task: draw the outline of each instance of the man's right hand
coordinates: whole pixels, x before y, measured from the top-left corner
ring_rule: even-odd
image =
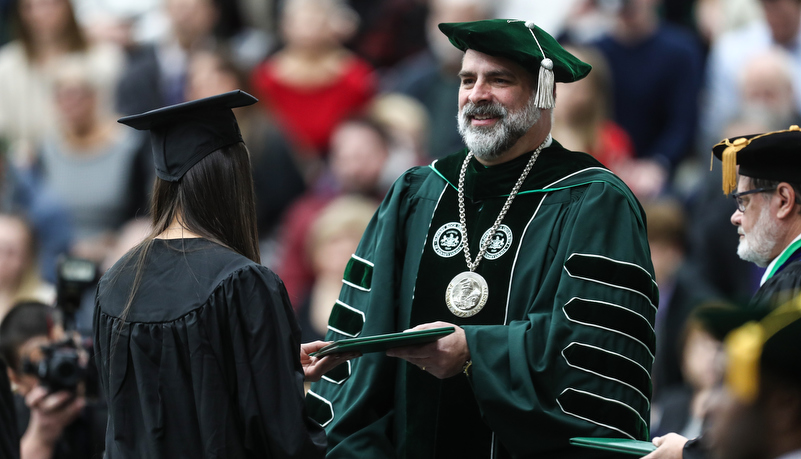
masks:
[[[26,431],[21,440],[21,459],[50,459],[57,441],[62,434],[64,429],[76,419],[84,407],[86,402],[84,397],[77,397],[72,393],[65,391],[56,392],[51,394],[43,387],[37,386],[28,393],[25,398],[26,405],[30,408],[30,420]]]

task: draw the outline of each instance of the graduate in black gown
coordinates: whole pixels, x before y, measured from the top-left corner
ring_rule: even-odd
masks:
[[[327,442],[322,427],[305,415],[303,386],[304,368],[313,360],[301,352],[300,333],[282,281],[271,271],[260,265],[249,157],[231,108],[255,103],[256,99],[240,90],[120,119],[125,125],[150,130],[157,176],[151,211],[154,227],[151,235],[114,265],[102,278],[97,289],[94,325],[96,359],[109,411],[106,445],[106,458],[323,458]]]

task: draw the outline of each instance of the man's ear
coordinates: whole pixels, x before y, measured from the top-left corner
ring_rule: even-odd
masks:
[[[796,208],[796,192],[792,186],[785,182],[781,182],[778,186],[776,192],[780,199],[779,207],[776,215],[780,220],[797,214],[798,212]]]

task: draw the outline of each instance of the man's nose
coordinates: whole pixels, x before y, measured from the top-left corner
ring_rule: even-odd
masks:
[[[469,98],[470,102],[474,104],[478,104],[489,101],[491,98],[491,92],[489,86],[485,83],[479,80],[473,87],[470,93]]]
[[[730,218],[731,223],[735,226],[741,226],[742,213],[739,209],[735,209],[733,213]]]

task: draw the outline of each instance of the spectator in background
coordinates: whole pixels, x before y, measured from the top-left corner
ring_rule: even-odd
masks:
[[[116,90],[117,112],[126,115],[142,112],[185,101],[187,69],[190,54],[195,50],[211,47],[215,42],[213,31],[218,19],[218,10],[213,0],[165,0],[165,6],[170,26],[169,34],[154,44],[147,44],[129,51],[124,71]]]
[[[342,0],[287,0],[281,14],[280,30],[285,46],[269,59],[255,69],[252,75],[252,87],[265,106],[282,122],[296,149],[305,160],[302,168],[307,178],[320,170],[321,161],[328,153],[329,143],[333,130],[342,120],[363,110],[374,95],[375,85],[372,66],[345,48],[342,44],[355,31],[358,17]]]
[[[21,438],[21,459],[70,459],[100,457],[104,449],[104,441],[107,413],[105,401],[90,400],[85,391],[86,387],[83,381],[71,390],[64,388],[54,390],[32,373],[30,367],[35,368],[46,356],[42,348],[62,341],[67,337],[58,325],[54,327],[53,308],[38,302],[25,302],[17,305],[0,323],[0,355],[8,364],[8,374],[16,389],[16,420],[20,432],[24,432]],[[77,353],[84,366],[89,362],[89,355],[80,348]]]
[[[55,72],[69,61],[75,61],[95,77],[101,88],[100,103],[111,105],[110,91],[117,79],[122,62],[122,54],[118,49],[109,45],[89,43],[77,23],[69,0],[20,0],[15,12],[17,28],[17,39],[0,49],[0,136],[11,143],[10,154],[13,162],[19,166],[28,167],[33,159],[36,143],[56,126],[55,109],[52,98],[52,82]]]
[[[343,122],[336,128],[331,141],[330,171],[322,178],[316,187],[308,191],[289,208],[279,234],[279,245],[282,251],[276,271],[284,282],[293,305],[299,305],[305,302],[314,280],[314,274],[310,261],[306,256],[309,229],[322,210],[336,197],[343,195],[358,195],[379,201],[384,195],[387,189],[381,187],[380,179],[390,151],[390,139],[384,130],[376,123],[366,118],[353,118]]]
[[[746,26],[762,15],[760,0],[696,0],[693,13],[695,21],[695,27],[701,40],[708,51],[712,43],[716,42],[721,35],[727,32]]]
[[[753,21],[750,25],[723,34],[713,43],[707,63],[705,90],[705,102],[701,105],[700,130],[701,152],[705,152],[726,134],[722,132],[730,120],[735,117],[742,100],[738,87],[738,75],[742,75],[742,68],[755,66],[753,60],[758,54],[776,46],[784,49],[791,55],[794,98],[797,110],[801,110],[801,34],[801,0],[758,0],[765,14],[765,19]]]
[[[611,83],[608,67],[602,55],[593,48],[579,48],[567,46],[567,50],[580,59],[592,65],[593,70],[586,78],[574,83],[557,85],[559,104],[554,110],[554,125],[551,134],[560,141],[565,148],[575,151],[583,151],[590,154],[614,172],[619,172],[621,166],[633,159],[634,149],[628,134],[610,118],[610,103]],[[631,188],[637,195],[637,188]]]
[[[294,200],[304,193],[306,187],[304,179],[296,163],[296,156],[288,141],[279,129],[275,120],[264,110],[257,107],[250,106],[237,108],[235,112],[242,134],[250,152],[256,197],[256,210],[259,235],[262,245],[262,261],[269,266],[274,251],[263,241],[275,238],[275,232],[285,211]],[[187,100],[195,100],[239,89],[248,92],[247,77],[223,51],[200,51],[193,54],[189,64],[187,95]]]
[[[801,117],[799,113],[795,95],[798,89],[794,87],[794,80],[792,58],[783,48],[774,47],[755,54],[750,60],[749,65],[741,66],[739,77],[739,96],[740,106],[734,117],[757,120],[768,126],[770,130],[778,130],[794,124],[801,124]],[[733,118],[727,121],[727,125],[736,120]]]
[[[428,111],[430,118],[430,124],[427,150],[430,158],[439,158],[458,150],[463,149],[464,145],[457,129],[457,122],[453,114],[453,107],[457,106],[457,98],[460,81],[457,75],[461,66],[462,53],[451,45],[447,37],[441,34],[436,26],[440,23],[453,22],[465,22],[492,18],[494,9],[490,0],[431,0],[430,9],[425,31],[428,48],[399,63],[396,68],[383,76],[382,86],[385,91],[399,92],[410,96],[420,101]]]
[[[36,252],[37,243],[33,230],[23,218],[17,215],[0,213],[0,321],[10,311],[13,305],[21,301],[37,301],[53,305],[56,296],[54,286],[42,280],[39,274]]]
[[[405,58],[425,48],[425,36],[420,32],[424,29],[428,10],[427,1],[413,0],[348,0],[349,5],[358,13],[360,19],[358,29],[352,38],[347,41],[346,45],[358,54],[366,59],[374,66],[381,69],[393,66]]]
[[[54,94],[57,110],[59,129],[44,140],[40,148],[36,167],[43,183],[55,192],[66,206],[74,224],[75,238],[71,251],[73,255],[100,263],[115,242],[116,232],[127,220],[146,213],[147,194],[152,182],[152,163],[148,138],[141,133],[126,129],[116,123],[113,115],[99,104],[100,86],[87,68],[76,66],[65,66],[59,70],[55,81]]]
[[[627,131],[633,141],[637,158],[651,162],[651,167],[640,167],[638,174],[643,183],[654,183],[652,194],[656,194],[658,185],[667,183],[677,165],[692,148],[697,121],[697,108],[702,70],[702,58],[700,46],[690,34],[673,26],[661,23],[657,11],[661,0],[632,0],[622,3],[618,12],[616,27],[606,36],[595,43],[608,61],[612,76],[614,120]]]
[[[430,120],[425,107],[417,100],[399,93],[385,93],[376,97],[369,107],[367,116],[381,126],[391,139],[391,146],[388,158],[381,175],[380,188],[389,189],[392,184],[404,171],[411,167],[423,164],[427,161],[427,141],[429,132]]]
[[[302,341],[307,342],[324,339],[326,333],[329,316],[341,289],[346,266],[357,247],[364,231],[377,208],[377,202],[372,199],[355,195],[345,195],[330,202],[319,214],[309,229],[306,244],[306,255],[313,272],[314,279],[305,302],[298,307],[299,324],[302,330]]]
[[[615,17],[621,4],[614,1],[580,0],[574,0],[564,22],[564,28],[561,33],[563,42],[576,44],[593,42],[610,33],[615,25]]]
[[[655,319],[656,352],[652,375],[654,400],[658,400],[662,393],[683,385],[681,366],[680,335],[691,312],[701,304],[715,297],[714,293],[702,280],[687,262],[686,220],[683,208],[679,202],[671,199],[664,198],[657,201],[647,201],[642,204],[647,217],[648,240],[657,283],[659,287],[659,307]]]
[[[25,215],[38,237],[38,261],[43,278],[49,282],[56,283],[56,262],[59,255],[68,252],[73,240],[73,230],[68,213],[59,199],[52,191],[47,189],[27,171],[21,171],[7,160],[6,156],[3,152],[0,156],[0,213],[16,213]]]

